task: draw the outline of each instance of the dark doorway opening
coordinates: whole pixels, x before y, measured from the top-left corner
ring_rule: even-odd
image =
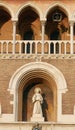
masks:
[[[54,30],[51,34],[50,37],[51,40],[61,40],[60,33],[59,29]]]
[[[33,40],[33,31],[31,30],[27,31],[24,33],[23,39],[26,40]]]

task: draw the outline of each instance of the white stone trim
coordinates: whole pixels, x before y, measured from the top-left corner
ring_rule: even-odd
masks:
[[[71,45],[70,49],[70,53],[73,54],[73,35],[74,31],[73,33],[74,26],[74,22],[72,21],[70,21],[70,41]]]
[[[13,122],[14,120],[14,114],[2,114],[0,118],[0,123],[3,122]]]
[[[25,5],[23,2],[23,5],[21,5],[16,13],[16,17],[14,18],[18,19],[18,17],[21,11],[25,8],[29,6],[33,8],[38,15],[39,15],[40,19],[43,19],[43,13],[40,9],[35,3],[27,2]]]
[[[40,54],[37,55],[33,54],[13,54],[15,55],[11,54],[0,54],[0,59],[4,59],[2,60],[7,59],[12,59],[10,60],[15,59],[34,59],[36,61],[41,61],[43,59],[48,59],[46,60],[51,59],[75,59],[75,54],[53,54],[47,55],[49,54],[42,54],[44,55]]]
[[[29,63],[19,68],[13,75],[10,81],[9,85],[9,89],[11,90],[15,90],[18,88],[15,88],[16,83],[18,83],[18,80],[27,72],[32,71],[38,69],[42,69],[42,70],[47,72],[51,77],[52,74],[52,76],[55,81],[57,85],[57,89],[59,90],[63,90],[67,89],[66,81],[63,75],[57,68],[50,64],[43,62],[33,62]],[[62,81],[63,79],[63,83]]]
[[[11,19],[14,18],[14,14],[10,6],[11,5],[9,5],[6,3],[0,2],[0,6],[1,6],[5,9],[6,9],[9,14],[11,15]]]
[[[18,100],[18,90],[19,84],[25,74],[29,73],[30,71],[34,72],[33,71],[38,69],[43,71],[43,73],[45,73],[51,77],[53,78],[56,83],[57,87],[57,113],[58,117],[57,118],[57,122],[60,118],[62,113],[61,114],[62,106],[62,99],[61,101],[62,97],[62,93],[66,92],[67,88],[67,85],[65,79],[63,75],[57,68],[50,64],[43,62],[31,62],[33,63],[29,63],[19,68],[13,75],[11,79],[9,84],[9,88],[10,92],[13,92],[14,94],[14,102],[13,100],[14,104],[14,111],[13,109],[14,116],[14,120],[17,120],[18,115],[17,111],[18,113],[18,106],[17,108]]]
[[[75,23],[75,9],[72,13],[71,20],[73,20]]]

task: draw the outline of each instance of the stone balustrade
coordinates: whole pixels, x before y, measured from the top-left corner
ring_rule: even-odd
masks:
[[[47,55],[52,54],[71,54],[71,45],[69,40],[63,40],[55,41],[45,40],[44,45],[41,40],[36,40],[32,41],[32,40],[27,41],[23,40],[17,40],[15,44],[14,45],[12,40],[0,40],[0,54],[27,54],[25,55],[30,54],[49,54]],[[75,41],[73,44],[73,55],[75,52]]]

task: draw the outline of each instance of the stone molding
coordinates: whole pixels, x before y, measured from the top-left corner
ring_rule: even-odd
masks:
[[[27,74],[36,70],[37,73],[38,71],[38,70],[43,72],[44,75],[45,73],[54,79],[55,82],[57,87],[57,121],[59,121],[62,114],[62,93],[65,93],[67,90],[67,86],[66,81],[63,75],[57,68],[50,64],[43,62],[32,62],[30,63],[29,63],[21,67],[15,72],[11,78],[9,85],[8,91],[9,89],[10,93],[13,93],[14,97],[13,105],[14,111],[13,109],[14,115],[14,120],[16,120],[17,122],[18,118],[17,120],[18,114],[17,116],[18,112],[18,91],[19,85],[22,79],[25,75],[26,74]]]
[[[37,54],[0,54],[0,59],[32,59],[38,61],[40,61],[44,59],[75,59],[75,54],[42,54],[44,55],[40,54],[35,55]]]

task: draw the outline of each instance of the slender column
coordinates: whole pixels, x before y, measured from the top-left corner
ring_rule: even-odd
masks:
[[[6,52],[8,55],[8,45],[9,43],[7,41]]]
[[[64,52],[66,55],[66,44],[68,43],[64,43]]]
[[[16,36],[16,22],[18,21],[13,21],[13,54],[15,54],[15,48]]]
[[[30,54],[32,54],[32,41],[30,44]]]
[[[71,41],[70,53],[73,54],[73,28],[74,22],[72,20],[70,23],[70,43]]]
[[[25,49],[24,47],[25,51],[25,54],[27,54],[27,43],[23,43],[25,44]]]
[[[59,54],[61,54],[61,43],[59,43]]]
[[[41,21],[42,27],[42,54],[44,54],[44,41],[45,29],[45,21],[43,20]]]
[[[35,53],[37,56],[37,43],[35,43]]]
[[[19,54],[21,54],[21,43],[20,41],[19,48]]]
[[[3,54],[3,41],[1,44],[1,54]]]
[[[54,41],[54,54],[56,54],[56,47],[55,49],[56,43]]]

